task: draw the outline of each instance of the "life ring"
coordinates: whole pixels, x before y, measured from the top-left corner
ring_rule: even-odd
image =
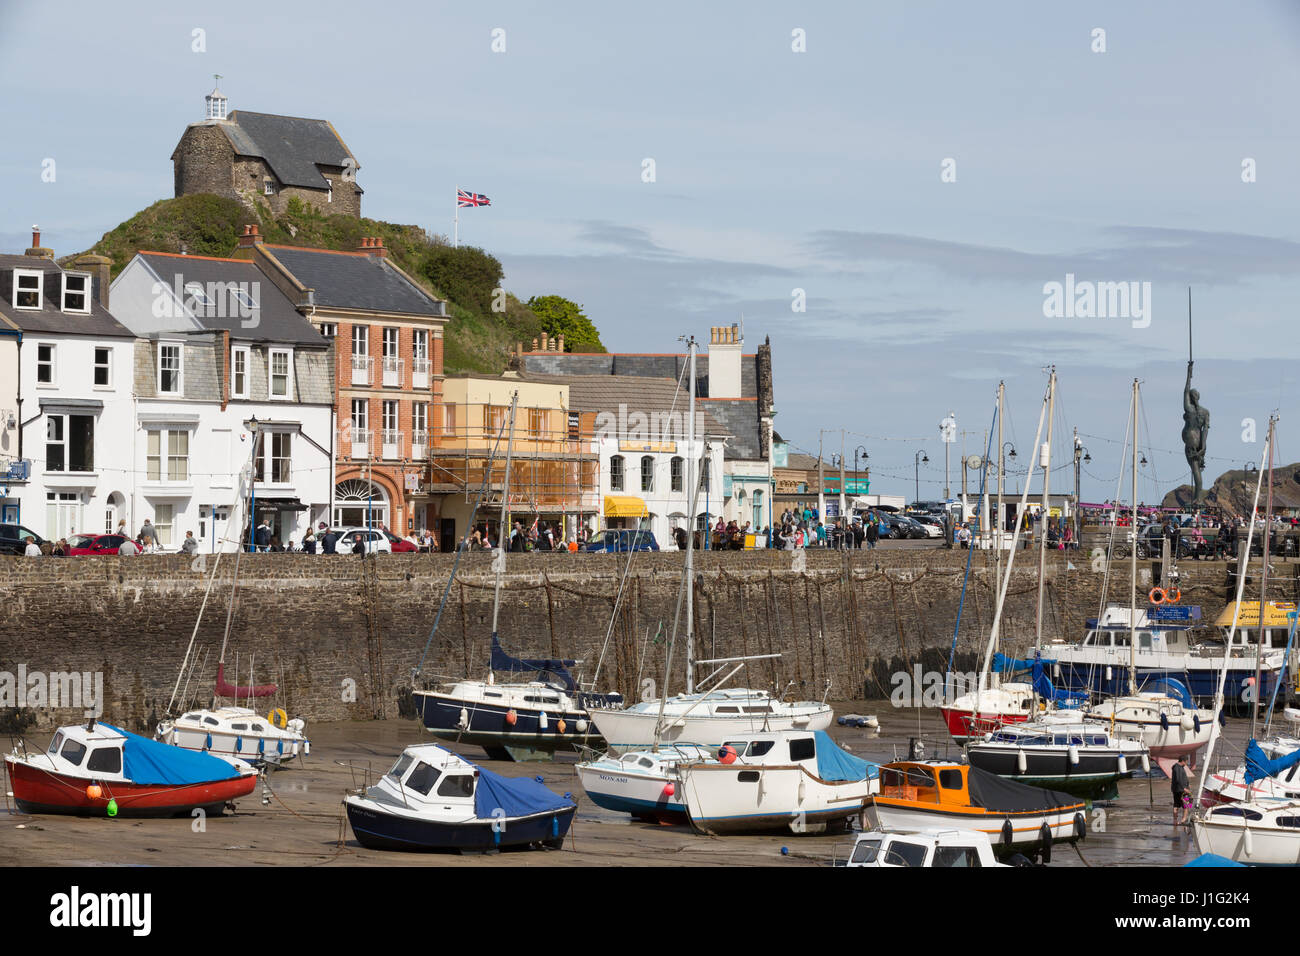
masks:
[[[1160,605],[1166,603],[1166,593],[1163,588],[1157,586],[1152,588],[1148,596],[1151,603],[1156,605]]]
[[[1172,604],[1180,602],[1181,596],[1181,591],[1176,587],[1172,587],[1167,590],[1165,597],[1165,601]]]
[[[280,730],[286,727],[288,718],[285,710],[281,708],[275,708],[270,711],[267,716],[267,721]]]

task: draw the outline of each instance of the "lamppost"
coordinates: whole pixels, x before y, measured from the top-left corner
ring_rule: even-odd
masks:
[[[252,449],[250,455],[249,485],[250,489],[250,512],[249,551],[254,553],[256,549],[255,540],[255,490],[258,455],[257,449],[258,441],[258,421],[255,416],[244,422],[245,426],[251,432]]]
[[[859,477],[858,461],[859,457],[865,461],[870,458],[864,446],[860,445],[855,449],[854,458],[854,477],[855,485],[858,485],[858,475]],[[860,492],[855,489],[855,494]]]
[[[1074,474],[1075,539],[1076,545],[1081,546],[1081,534],[1080,481],[1081,463],[1086,462],[1091,463],[1090,453],[1083,445],[1077,434],[1077,429],[1074,436]]]
[[[919,463],[923,461],[928,463],[929,459],[924,450],[918,450],[914,456],[914,467],[915,493],[914,502],[919,501]]]

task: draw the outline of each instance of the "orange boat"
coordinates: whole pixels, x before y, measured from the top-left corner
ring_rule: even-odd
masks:
[[[1069,794],[1025,785],[970,766],[944,761],[903,761],[882,765],[879,794],[869,797],[863,810],[864,829],[905,830],[954,827],[987,833],[999,853],[1032,850],[1049,858],[1051,843],[1080,840],[1086,836],[1085,802]]]

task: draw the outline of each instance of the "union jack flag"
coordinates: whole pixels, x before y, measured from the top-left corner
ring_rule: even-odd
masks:
[[[466,207],[487,206],[491,204],[489,197],[485,195],[469,192],[458,188],[457,193],[458,207]]]

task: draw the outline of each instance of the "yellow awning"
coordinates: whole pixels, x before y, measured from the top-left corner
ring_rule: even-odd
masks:
[[[1290,623],[1286,614],[1296,611],[1296,604],[1289,602],[1268,601],[1266,610],[1264,627],[1273,627],[1288,628]],[[1243,601],[1237,618],[1239,627],[1259,627],[1259,601]],[[1217,626],[1228,627],[1232,625],[1235,603],[1230,601],[1215,622]]]
[[[648,516],[648,510],[643,500],[632,496],[619,496],[607,495],[604,499],[604,513],[606,517],[621,518],[640,518]]]

